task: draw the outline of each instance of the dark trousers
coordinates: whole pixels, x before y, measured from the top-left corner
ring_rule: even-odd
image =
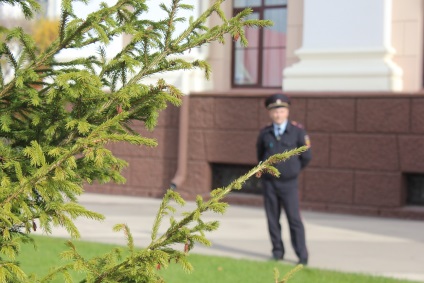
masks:
[[[305,241],[305,232],[300,213],[299,206],[298,183],[297,179],[283,181],[276,179],[263,179],[264,191],[264,202],[268,223],[268,227],[273,249],[272,251],[275,258],[282,258],[285,252],[284,245],[282,241],[282,228],[280,222],[281,208],[283,208],[288,220],[290,232],[291,242],[295,252],[299,259],[308,259],[308,254]]]

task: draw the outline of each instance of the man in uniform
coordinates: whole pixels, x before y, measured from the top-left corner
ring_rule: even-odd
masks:
[[[299,259],[299,264],[307,265],[308,259],[308,253],[305,241],[305,232],[299,209],[298,176],[302,169],[308,164],[311,159],[311,150],[309,148],[306,152],[275,165],[281,175],[277,178],[269,174],[264,174],[262,179],[263,185],[264,202],[268,224],[268,227],[273,249],[272,253],[274,260],[283,260],[285,251],[282,239],[282,234],[280,221],[281,207],[283,207],[289,223],[291,242],[295,252]],[[263,161],[275,154],[300,147],[306,145],[310,147],[310,140],[303,128],[298,123],[288,120],[290,102],[289,98],[283,94],[274,94],[266,99],[265,104],[273,123],[260,131],[257,142],[257,156],[259,161]]]

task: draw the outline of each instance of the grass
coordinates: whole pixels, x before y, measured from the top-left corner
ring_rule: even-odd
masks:
[[[245,260],[240,260],[229,258],[209,256],[191,255],[190,259],[196,270],[191,274],[186,274],[177,266],[172,266],[162,274],[166,282],[175,283],[187,283],[191,282],[212,283],[221,282],[230,283],[274,283],[274,268],[278,268],[281,278],[295,267],[290,264],[285,264],[280,262],[268,261],[264,262]],[[306,267],[296,273],[289,281],[289,283],[304,283],[308,282],[313,283],[399,283],[413,282],[410,281],[358,274],[336,272]]]
[[[274,283],[274,268],[277,267],[282,276],[295,267],[293,265],[270,261],[261,261],[241,260],[223,257],[211,256],[207,256],[192,254],[189,259],[195,269],[193,273],[187,274],[183,271],[179,265],[172,265],[166,270],[159,271],[167,283],[214,283],[218,282],[223,283],[251,283]],[[23,269],[27,274],[34,273],[38,275],[45,275],[52,266],[58,266],[63,264],[59,256],[61,252],[67,250],[64,239],[39,236],[33,236],[39,249],[35,250],[32,245],[23,245],[21,253],[18,259]],[[310,282],[317,283],[352,283],[410,283],[413,281],[395,279],[357,274],[336,272],[306,267],[295,274],[290,283]],[[84,257],[89,258],[106,253],[112,249],[115,245],[76,241],[75,244],[78,250]],[[81,280],[84,275],[74,273],[72,278]],[[61,278],[54,282],[64,282]]]

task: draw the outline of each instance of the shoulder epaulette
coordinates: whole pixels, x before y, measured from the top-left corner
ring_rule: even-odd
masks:
[[[301,124],[295,121],[291,121],[291,123],[292,125],[302,129],[304,129],[304,126]]]

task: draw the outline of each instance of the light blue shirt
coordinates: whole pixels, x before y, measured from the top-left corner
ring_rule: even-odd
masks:
[[[288,121],[287,120],[281,124],[277,124],[273,123],[275,137],[276,136],[282,135],[285,131],[287,126]]]

